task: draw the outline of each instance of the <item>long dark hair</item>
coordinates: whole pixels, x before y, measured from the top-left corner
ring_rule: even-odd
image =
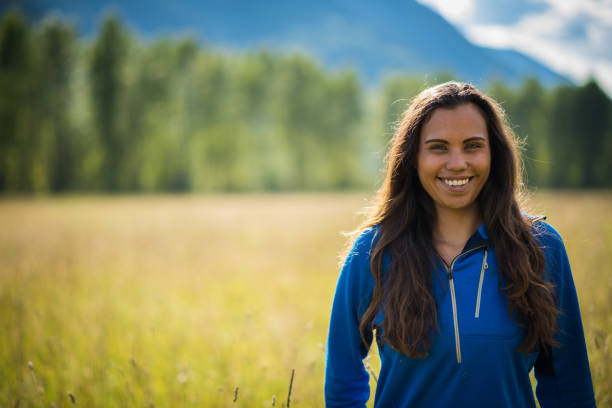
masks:
[[[544,278],[545,256],[537,244],[529,219],[520,212],[519,198],[522,187],[519,155],[515,136],[508,124],[503,109],[493,100],[468,83],[448,82],[425,90],[416,96],[404,114],[394,134],[388,155],[386,175],[371,214],[359,230],[377,225],[379,238],[371,253],[371,269],[375,282],[372,299],[360,322],[362,340],[372,337],[373,323],[380,310],[384,308],[384,342],[397,351],[414,358],[422,358],[427,356],[437,325],[437,307],[432,291],[434,249],[432,241],[432,233],[436,215],[434,203],[422,187],[417,174],[416,165],[421,129],[434,110],[442,107],[451,108],[470,102],[479,108],[486,122],[491,152],[491,169],[490,174],[477,200],[497,257],[500,273],[506,284],[499,289],[508,300],[508,313],[516,315],[527,333],[519,351],[534,351],[541,345],[557,345],[553,339],[558,312],[554,299],[553,286]],[[392,262],[383,277],[382,258],[386,251],[390,251]]]

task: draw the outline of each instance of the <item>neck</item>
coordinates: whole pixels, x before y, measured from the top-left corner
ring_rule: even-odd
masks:
[[[436,221],[433,232],[433,240],[439,242],[462,248],[463,246],[482,222],[482,217],[479,210],[475,207],[472,211],[457,211],[437,208]]]

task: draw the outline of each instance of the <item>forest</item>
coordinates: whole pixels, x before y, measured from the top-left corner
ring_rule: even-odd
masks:
[[[375,85],[364,84],[354,71],[328,71],[309,55],[287,54],[265,50],[229,51],[208,46],[191,38],[165,37],[143,40],[130,32],[120,18],[110,15],[101,22],[99,32],[92,38],[79,37],[71,23],[54,17],[33,26],[16,12],[7,12],[0,24],[0,194],[88,192],[201,192],[312,191],[373,189],[378,181],[386,147],[395,123],[414,95],[427,86],[450,79],[462,80],[444,72],[425,78],[399,73],[385,78]],[[483,90],[501,102],[524,149],[522,153],[529,187],[575,189],[612,188],[612,101],[593,79],[576,86],[543,87],[536,79],[528,78],[517,88],[491,80]]]

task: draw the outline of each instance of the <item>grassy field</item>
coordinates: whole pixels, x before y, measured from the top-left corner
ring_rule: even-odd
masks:
[[[338,271],[338,256],[346,240],[339,232],[354,229],[362,218],[356,212],[367,204],[368,194],[118,197],[87,197],[40,199],[3,199],[0,205],[0,407],[47,406],[98,406],[176,407],[189,406],[234,407],[286,406],[291,370],[296,369],[290,406],[323,407],[324,346],[332,297]],[[539,193],[532,201],[533,213],[544,213],[564,237],[578,289],[599,408],[612,405],[612,193]],[[375,370],[379,363],[375,357],[370,360]]]

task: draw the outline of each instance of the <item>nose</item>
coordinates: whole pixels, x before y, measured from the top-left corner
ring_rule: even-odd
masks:
[[[446,168],[451,171],[464,171],[467,167],[467,162],[464,154],[462,151],[452,150],[449,155],[448,160],[446,164]]]

